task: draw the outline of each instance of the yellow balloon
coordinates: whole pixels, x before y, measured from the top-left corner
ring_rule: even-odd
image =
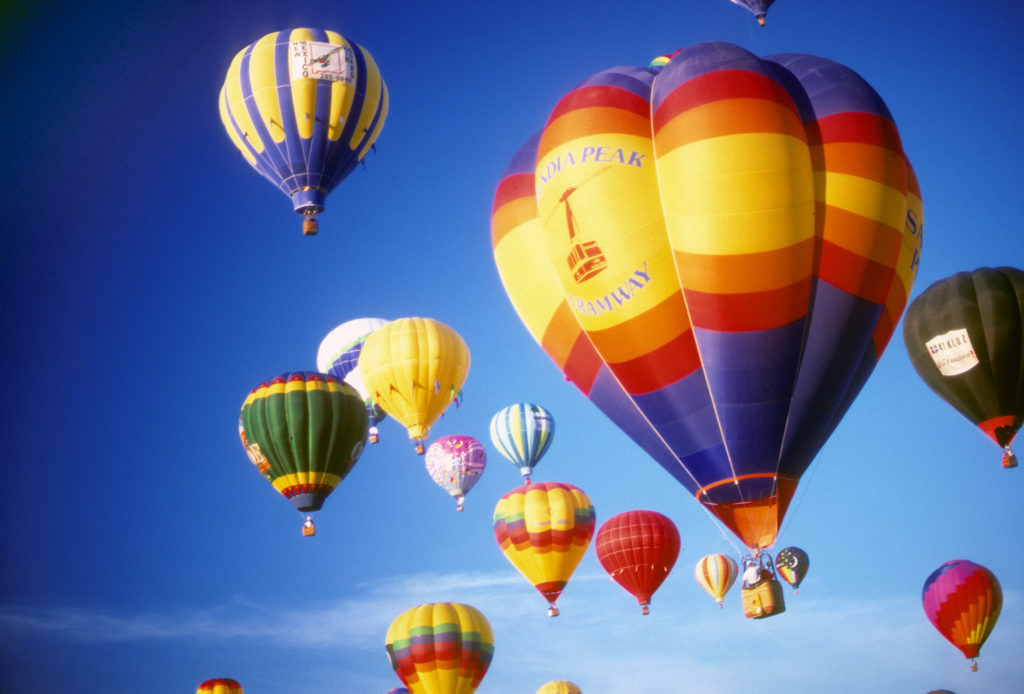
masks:
[[[544,482],[524,485],[507,493],[499,500],[494,513],[494,529],[496,540],[505,556],[549,602],[549,616],[558,616],[556,602],[589,546],[596,524],[594,508],[588,496],[581,490],[569,484],[557,482]]]
[[[575,684],[569,681],[559,680],[547,682],[537,690],[536,694],[582,694],[582,690]]]
[[[469,348],[455,330],[436,320],[414,317],[395,320],[372,332],[364,344],[357,364],[370,395],[379,406],[407,429],[411,440],[417,442],[417,452],[422,454],[424,450],[422,442],[428,437],[430,428],[452,401],[459,396],[470,366]]]

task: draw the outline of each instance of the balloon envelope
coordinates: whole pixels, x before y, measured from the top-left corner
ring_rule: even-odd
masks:
[[[765,26],[765,17],[768,9],[773,4],[775,0],[729,0],[733,3],[749,10],[756,18],[760,26]]]
[[[412,694],[473,694],[489,668],[494,652],[494,638],[489,622],[480,611],[469,605],[458,603],[431,603],[414,607],[397,616],[387,630],[385,645],[389,661],[396,673]]]
[[[603,524],[596,534],[595,547],[599,562],[615,581],[636,598],[642,609],[643,614],[647,614],[652,595],[668,576],[678,557],[681,547],[681,541],[676,525],[667,517],[654,511],[634,510],[615,515]]]
[[[493,416],[490,426],[491,441],[502,455],[519,468],[523,477],[529,480],[534,467],[545,453],[553,440],[555,426],[553,417],[544,407],[530,403],[518,403],[504,408]]]
[[[350,385],[361,395],[367,408],[370,442],[376,444],[378,437],[377,424],[386,417],[385,413],[372,399],[358,368],[358,360],[367,337],[375,330],[389,322],[378,318],[360,318],[345,322],[329,332],[321,342],[317,355],[317,368],[321,372],[330,374]]]
[[[1000,614],[1002,606],[1002,594],[1000,585],[994,574],[986,568],[970,561],[961,559],[946,562],[928,576],[922,590],[922,601],[925,614],[936,629],[968,658],[977,658],[980,649],[992,631]]]
[[[365,49],[335,32],[320,29],[298,28],[270,33],[240,51],[232,61],[219,95],[220,118],[233,144],[252,167],[291,198],[295,211],[311,218],[323,210],[326,196],[352,171],[377,139],[388,112],[388,92],[375,62]],[[315,233],[315,223],[304,226],[306,233]]]
[[[426,451],[425,462],[426,469],[435,482],[457,500],[457,510],[462,510],[465,495],[476,483],[486,468],[486,452],[482,444],[476,439],[470,436],[458,435],[451,435],[443,437],[432,443]]]
[[[585,493],[573,485],[559,482],[541,482],[521,486],[505,494],[496,505],[493,521],[494,533],[499,546],[506,557],[543,596],[550,603],[549,616],[558,615],[556,602],[589,546],[595,527],[594,507]]]
[[[809,568],[809,557],[804,551],[796,547],[788,547],[779,551],[775,561],[777,573],[796,590],[805,577]]]
[[[921,237],[921,208],[917,184],[886,106],[870,86],[848,68],[815,56],[783,55],[761,59],[729,43],[704,43],[679,50],[663,68],[621,67],[588,77],[556,106],[543,132],[515,155],[495,194],[491,241],[502,282],[523,322],[567,378],[751,548],[770,547],[801,476],[865,383],[901,314],[916,271]]]
[[[903,330],[907,351],[917,372],[929,387],[1000,446],[1008,449],[1024,419],[1024,271],[1009,266],[956,273],[929,286],[908,307]]]
[[[367,337],[358,360],[358,366],[373,400],[407,429],[411,440],[421,443],[428,436],[430,428],[459,395],[471,365],[469,349],[458,333],[448,326],[434,319],[414,317],[395,320],[376,330]],[[418,443],[417,452],[423,453],[422,444]]]
[[[562,680],[548,682],[544,684],[537,690],[536,694],[582,694],[582,690],[573,682]]]
[[[738,566],[735,560],[726,555],[718,554],[711,554],[705,556],[698,561],[695,567],[695,577],[697,581],[718,603],[721,608],[724,597],[735,581],[738,574]]]
[[[291,372],[265,382],[255,388],[246,399],[241,410],[243,440],[248,454],[267,480],[301,512],[318,511],[327,497],[347,475],[361,454],[366,440],[366,411],[361,398],[353,389],[330,375],[313,372]]]
[[[219,678],[206,681],[200,684],[196,691],[196,694],[243,694],[243,690],[241,686],[237,681],[227,678]]]

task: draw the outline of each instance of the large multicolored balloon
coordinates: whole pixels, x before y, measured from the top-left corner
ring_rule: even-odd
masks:
[[[473,694],[490,666],[494,651],[494,638],[490,624],[480,611],[469,605],[458,603],[431,603],[417,606],[404,612],[393,621],[387,630],[385,646],[390,664],[411,694]]]
[[[737,578],[738,572],[738,565],[736,561],[727,555],[719,554],[709,554],[700,559],[695,566],[695,578],[700,586],[717,601],[719,608],[723,606],[723,599]]]
[[[302,513],[311,513],[320,509],[325,500],[350,471],[362,453],[367,437],[366,411],[361,397],[350,387],[332,376],[313,372],[295,372],[281,375],[254,388],[245,401],[241,411],[240,434],[249,457],[268,481]],[[312,521],[308,516],[304,534],[313,534]]]
[[[518,403],[504,408],[494,415],[490,424],[490,433],[492,443],[502,455],[519,468],[522,475],[528,483],[533,469],[551,445],[555,429],[554,419],[544,407],[530,403]]]
[[[795,547],[787,547],[778,552],[775,561],[776,570],[780,577],[793,587],[796,593],[809,568],[809,557],[802,549]]]
[[[456,331],[441,322],[427,318],[412,317],[395,320],[372,332],[364,343],[357,364],[371,396],[377,404],[406,428],[418,454],[424,454],[423,441],[428,437],[430,428],[452,402],[459,397],[470,366],[470,353],[466,344]]]
[[[768,10],[775,0],[730,0],[731,2],[748,10],[755,16],[760,26],[765,26],[765,17]]]
[[[240,684],[235,680],[228,678],[219,678],[206,681],[200,684],[196,691],[196,694],[243,694],[243,690]]]
[[[651,597],[671,572],[680,552],[681,544],[679,532],[671,519],[657,512],[642,510],[635,510],[617,514],[604,523],[598,531],[595,540],[596,553],[600,564],[619,585],[636,598],[644,615],[648,615]]]
[[[996,624],[1002,608],[1002,594],[1000,585],[994,574],[986,568],[970,561],[961,559],[944,563],[927,577],[922,590],[922,600],[925,613],[929,620],[941,634],[963,653],[965,657],[972,660],[972,671],[977,669],[975,658]]]
[[[540,482],[521,486],[505,494],[496,505],[493,520],[494,533],[499,546],[506,557],[549,603],[548,616],[558,616],[557,601],[587,549],[594,533],[596,520],[593,504],[584,492],[571,484],[556,482]]]
[[[462,435],[450,435],[438,439],[427,448],[425,459],[425,466],[432,479],[457,501],[457,511],[462,511],[466,494],[476,483],[486,468],[486,451],[483,445],[474,437]]]
[[[350,385],[362,396],[367,407],[369,443],[377,443],[379,439],[378,423],[386,417],[385,413],[374,401],[370,395],[358,367],[358,360],[364,343],[369,334],[386,324],[387,320],[376,318],[360,318],[345,322],[330,331],[320,343],[317,356],[317,368],[321,372],[330,374]]]
[[[291,198],[295,211],[304,216],[303,232],[314,235],[318,229],[315,216],[324,210],[326,196],[357,166],[377,139],[388,112],[388,93],[375,61],[365,49],[335,32],[308,28],[299,28],[270,33],[240,51],[232,60],[219,96],[220,117],[233,144],[252,167]]]
[[[546,682],[537,690],[536,694],[582,694],[582,690],[577,685],[570,681],[560,680]]]
[[[730,43],[703,43],[679,50],[663,68],[619,67],[589,77],[559,102],[540,137],[530,141],[513,159],[496,192],[492,220],[493,252],[505,289],[526,327],[555,363],[582,392],[752,549],[770,547],[800,478],[868,378],[900,316],[917,269],[923,216],[916,181],[887,108],[871,87],[850,69],[813,55],[782,55],[761,59]]]
[[[1003,467],[1015,467],[1017,463],[1010,446],[1024,420],[1024,271],[1009,266],[956,273],[931,285],[909,305],[904,322],[904,340],[914,368],[930,388],[1004,449]]]

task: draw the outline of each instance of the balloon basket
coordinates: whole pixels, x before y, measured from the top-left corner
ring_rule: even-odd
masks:
[[[644,615],[649,615],[650,611],[649,606],[645,604],[641,606],[641,614]]]
[[[553,605],[548,608],[548,617],[556,617],[560,615],[559,609]]]
[[[778,580],[771,578],[759,582],[751,587],[743,587],[742,592],[742,598],[745,617],[753,619],[762,619],[785,611],[784,599],[781,585]]]
[[[315,217],[309,216],[303,218],[302,229],[304,235],[311,236],[318,234],[318,222]]]
[[[415,446],[416,453],[419,455],[423,455],[425,453],[425,449],[424,446],[422,442],[417,442]]]
[[[1010,452],[1005,452],[1002,457],[1002,468],[1014,468],[1018,466],[1017,458],[1014,453]]]
[[[311,536],[315,536],[316,533],[315,526],[310,517],[307,517],[302,527],[302,535],[307,537]]]

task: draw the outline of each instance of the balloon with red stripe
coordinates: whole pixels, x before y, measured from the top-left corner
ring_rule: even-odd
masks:
[[[667,517],[657,512],[644,510],[634,510],[617,514],[604,523],[598,531],[595,541],[596,553],[600,564],[619,585],[636,598],[644,615],[649,614],[649,605],[653,594],[668,576],[675,564],[681,549],[680,535],[674,523]]]
[[[959,559],[944,563],[927,577],[922,590],[922,601],[925,614],[939,633],[963,653],[965,657],[972,660],[972,669],[978,669],[974,659],[978,657],[981,648],[991,633],[1001,612],[1003,599],[999,582],[993,573],[985,567],[967,560]]]

